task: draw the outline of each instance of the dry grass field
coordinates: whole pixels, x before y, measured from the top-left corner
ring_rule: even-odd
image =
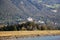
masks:
[[[47,30],[43,31],[0,31],[0,37],[6,36],[4,37],[13,36],[38,36],[51,35],[60,35],[60,31],[58,30],[52,30],[48,31],[50,30]]]

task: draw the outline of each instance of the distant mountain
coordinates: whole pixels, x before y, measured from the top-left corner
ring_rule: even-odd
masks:
[[[26,19],[27,17],[31,17],[37,19],[37,20],[42,18],[44,20],[48,19],[53,21],[56,22],[60,22],[60,17],[59,19],[60,15],[60,0],[0,0],[0,21],[2,19],[3,20],[7,20],[11,19],[12,20],[16,20],[17,18],[21,18]]]

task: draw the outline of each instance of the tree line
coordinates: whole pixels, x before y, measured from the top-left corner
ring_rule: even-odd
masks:
[[[60,30],[60,27],[49,26],[45,25],[40,25],[33,22],[27,22],[25,23],[12,25],[8,25],[3,27],[0,27],[0,31],[18,31],[25,30],[29,31],[36,30]]]

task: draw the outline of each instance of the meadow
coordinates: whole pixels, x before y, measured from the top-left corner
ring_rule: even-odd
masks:
[[[24,36],[22,37],[27,36],[41,36],[52,35],[50,36],[60,35],[60,30],[45,30],[41,31],[0,31],[0,37],[21,37]]]

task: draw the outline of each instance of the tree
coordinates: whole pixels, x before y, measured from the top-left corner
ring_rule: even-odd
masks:
[[[42,25],[44,26],[41,26],[41,30],[47,30],[47,26],[46,25]]]

